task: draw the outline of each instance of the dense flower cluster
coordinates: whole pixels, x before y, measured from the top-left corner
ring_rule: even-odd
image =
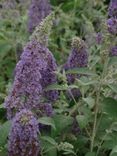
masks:
[[[52,54],[52,53],[47,50],[46,49],[45,54],[47,63],[47,67],[46,69],[41,71],[42,78],[41,80],[42,88],[44,89],[49,85],[53,84],[57,82],[57,78],[55,73],[54,73],[57,69],[57,65],[55,60]],[[44,91],[44,95],[49,101],[53,101],[57,100],[58,96],[58,91],[54,90],[50,91]]]
[[[35,28],[42,20],[44,18],[48,15],[49,15],[49,14],[51,11],[51,6],[48,0],[32,0],[31,5],[29,11],[29,21],[28,28],[29,32],[30,32],[32,33]]]
[[[41,83],[42,76],[40,72],[41,71],[46,70],[47,66],[46,56],[45,55],[45,51],[47,51],[48,52],[46,48],[42,46],[35,40],[31,41],[30,41],[24,49],[24,51],[21,56],[21,59],[17,64],[15,71],[15,77],[12,89],[8,97],[5,102],[5,105],[7,109],[8,114],[8,118],[10,118],[14,115],[14,111],[18,111],[21,109],[26,108],[30,109],[35,108],[37,107],[40,101],[40,98],[42,94],[42,87],[40,81]]]
[[[114,18],[112,17],[107,20],[108,30],[111,34],[116,35],[117,33],[117,18]]]
[[[52,90],[54,91],[44,91],[44,90],[47,86],[57,82],[57,78],[55,72],[57,70],[57,66],[56,61],[53,55],[49,50],[50,49],[46,48],[45,49],[43,52],[44,57],[45,55],[45,60],[47,64],[46,68],[40,71],[42,77],[41,80],[41,84],[43,89],[43,93],[44,97],[45,97],[50,101],[55,101],[58,97],[58,91]],[[52,23],[53,19],[53,14],[51,14],[45,18],[36,29],[32,35],[31,39],[33,39],[37,40],[40,44],[44,46],[44,47],[48,45],[48,38],[53,22]]]
[[[117,19],[117,0],[111,0],[109,8],[109,16],[112,17],[116,17]]]
[[[111,34],[116,35],[117,33],[117,1],[115,0],[111,0],[109,7],[109,15],[110,17],[107,21],[108,29]]]
[[[88,62],[88,54],[85,43],[84,42],[84,41],[77,37],[74,37],[72,43],[72,50],[68,58],[67,62],[64,66],[64,68],[66,71],[70,69],[82,67],[86,67]],[[80,77],[80,75],[76,74],[78,75],[74,74],[67,74],[67,79],[69,84],[73,84],[75,81],[75,79]],[[79,90],[77,89],[72,89],[72,93],[70,90],[69,93],[70,91],[72,95],[77,96],[75,95],[79,96],[80,94]]]
[[[82,67],[86,67],[88,62],[88,55],[84,41],[78,38],[79,37],[74,37],[76,38],[73,38],[72,45],[72,50],[68,58],[67,62],[64,67],[65,69],[66,70],[74,68]],[[67,74],[68,82],[71,83],[69,84],[74,83],[75,79],[80,77],[78,76],[80,75],[75,76],[70,74],[68,76]]]
[[[115,46],[111,48],[111,56],[117,56],[117,46]]]
[[[39,130],[38,123],[36,119],[33,115],[29,110],[24,109],[20,111],[22,112],[17,113],[13,120],[12,126],[9,137],[9,142],[8,147],[9,145],[8,152],[8,156],[38,156],[40,148],[40,143],[38,141],[38,136]]]

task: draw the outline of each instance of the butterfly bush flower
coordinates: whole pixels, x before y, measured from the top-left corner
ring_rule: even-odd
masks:
[[[111,0],[109,7],[109,16],[112,17],[116,17],[117,19],[117,0]]]
[[[27,108],[29,109],[36,108],[39,104],[42,92],[41,79],[42,78],[41,75],[40,71],[43,70],[45,70],[47,66],[47,61],[46,63],[44,52],[46,49],[46,48],[41,46],[36,40],[33,40],[29,42],[24,49],[24,50],[21,56],[21,60],[17,63],[15,71],[15,77],[13,85],[9,95],[7,98],[5,102],[5,106],[7,109],[7,114],[9,119],[13,117],[14,113],[15,112],[21,110],[19,109]]]
[[[39,28],[37,28],[31,38],[31,40],[26,46],[21,56],[21,60],[17,63],[15,71],[15,77],[13,85],[8,97],[7,97],[5,102],[5,106],[7,109],[7,115],[10,120],[15,114],[15,112],[19,111],[22,109],[27,108],[31,110],[37,108],[40,102],[42,95],[45,95],[50,101],[50,99],[54,100],[58,97],[58,92],[56,91],[52,91],[46,92],[45,93],[44,88],[50,84],[56,82],[56,76],[54,73],[57,67],[55,60],[51,52],[46,47],[48,37],[47,34],[51,28],[53,16],[49,15],[40,25]]]
[[[111,56],[117,56],[117,46],[115,46],[111,48]]]
[[[57,71],[57,66],[56,61],[53,55],[49,50],[48,48],[45,48],[45,51],[43,51],[43,55],[45,56],[45,60],[47,64],[46,68],[40,71],[42,77],[41,79],[41,83],[43,90],[46,89],[47,86],[53,84],[57,82],[57,77],[55,73],[56,69]],[[36,29],[32,35],[31,39],[35,39],[38,40],[39,43],[45,47],[49,46],[48,45],[48,39],[49,35],[53,22],[53,14],[51,14],[51,15],[45,18]],[[44,91],[43,94],[49,101],[55,101],[58,97],[58,91],[54,90],[50,91]]]
[[[72,41],[72,49],[67,61],[68,62],[64,65],[64,69],[67,71],[67,70],[75,68],[86,67],[88,63],[88,54],[85,43],[84,42],[84,41],[77,37],[74,37]],[[74,83],[76,78],[80,78],[80,75],[76,74],[67,74],[67,76],[68,84],[72,84]],[[79,90],[77,89],[73,89],[72,92],[73,95],[75,96],[80,94]]]
[[[12,125],[11,130],[9,135],[8,150],[8,156],[39,156],[40,146],[40,142],[38,141],[38,137],[39,129],[37,120],[33,115],[31,111],[24,109],[17,113],[12,122]]]
[[[31,34],[35,28],[42,20],[43,19],[48,15],[50,14],[51,10],[51,6],[49,2],[49,0],[32,0],[31,3],[29,10],[29,20],[28,29]]]
[[[116,35],[117,35],[117,18],[114,18],[112,17],[108,19],[107,22],[108,30],[111,34]]]

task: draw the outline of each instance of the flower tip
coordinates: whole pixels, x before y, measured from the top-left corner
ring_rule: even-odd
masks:
[[[54,12],[50,13],[47,17],[42,20],[42,21],[36,28],[30,39],[31,40],[35,39],[40,43],[44,45],[46,45],[48,42],[48,38],[50,34],[53,23],[54,18],[55,16],[54,17]]]
[[[71,44],[72,48],[76,48],[81,49],[85,44],[83,40],[76,36],[77,37],[73,37],[72,42]]]

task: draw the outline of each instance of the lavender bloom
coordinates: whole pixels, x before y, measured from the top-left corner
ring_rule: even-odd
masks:
[[[107,20],[108,31],[112,34],[115,35],[117,34],[117,18],[113,18],[113,17]]]
[[[88,54],[86,48],[86,47],[83,40],[79,39],[78,37],[74,37],[72,43],[72,50],[68,58],[67,62],[64,66],[64,68],[66,71],[70,69],[81,67],[86,67],[88,62]],[[72,84],[74,83],[76,78],[80,78],[80,75],[76,74],[67,74],[67,76],[68,84]],[[77,96],[75,95],[79,96],[80,93],[79,90],[75,89],[73,89],[71,93],[73,94],[71,95]]]
[[[45,60],[47,64],[46,68],[40,71],[42,77],[41,79],[41,83],[43,90],[49,85],[50,85],[57,82],[57,77],[55,73],[56,69],[57,71],[57,66],[56,61],[53,55],[48,49],[49,48],[45,48],[44,52],[43,50],[43,55],[45,56]],[[45,18],[40,24],[38,28],[37,26],[36,29],[33,34],[32,33],[31,39],[36,39],[40,44],[44,46],[44,47],[48,45],[48,38],[53,22],[52,23],[53,19],[53,16],[55,15],[51,14]],[[44,91],[43,94],[49,101],[55,101],[58,97],[58,91],[52,90],[54,91]]]
[[[111,48],[111,52],[110,55],[113,56],[117,56],[117,46],[115,46]]]
[[[111,0],[109,7],[109,16],[112,17],[117,17],[117,0]]]
[[[47,33],[51,28],[52,22],[52,18],[53,16],[49,15],[51,16],[46,17],[42,23],[37,28],[33,34],[31,38],[31,40],[24,49],[24,51],[21,56],[21,59],[17,64],[15,71],[15,77],[12,89],[8,97],[5,102],[5,106],[7,109],[7,115],[10,120],[14,115],[16,111],[20,111],[22,109],[26,108],[30,110],[38,108],[41,98],[45,93],[43,90],[46,86],[56,81],[56,76],[53,75],[56,68],[56,64],[52,54],[51,53],[45,46],[47,42],[46,40],[47,40],[46,36],[48,36]],[[46,92],[47,96],[50,100],[50,97],[54,98],[55,101],[55,95],[58,93],[53,91],[54,92]],[[44,76],[44,72],[46,73]],[[47,76],[49,77],[44,77]]]
[[[102,44],[103,40],[103,36],[101,32],[98,32],[96,35],[96,43],[98,44]]]
[[[55,73],[54,73],[57,69],[57,65],[55,60],[52,54],[52,53],[47,50],[46,49],[45,54],[47,63],[47,67],[46,69],[41,71],[42,78],[41,81],[42,88],[44,89],[49,85],[53,84],[57,82],[57,77]],[[49,101],[53,101],[57,100],[58,96],[58,91],[54,90],[50,91],[44,91],[44,95]]]
[[[27,44],[27,45],[24,49],[24,51],[21,56],[21,60],[17,63],[15,71],[15,77],[12,89],[8,97],[5,102],[5,106],[7,109],[7,114],[9,119],[11,119],[16,111],[19,111],[24,108],[31,109],[29,110],[37,108],[40,102],[40,99],[42,95],[42,87],[40,82],[41,82],[42,77],[40,72],[47,69],[47,63],[46,59],[47,59],[45,55],[45,51],[47,51],[47,49],[39,44],[36,40],[32,40],[32,41]]]
[[[48,15],[49,15],[51,11],[51,7],[49,1],[47,0],[32,0],[31,5],[29,9],[29,20],[28,29],[31,34],[35,28],[42,20],[43,19]]]
[[[39,130],[38,123],[36,119],[33,115],[29,110],[24,109],[20,111],[22,112],[17,113],[14,119],[13,118],[12,127],[9,135],[8,150],[8,156],[39,156],[40,146],[40,144],[38,140],[38,136]]]
[[[72,49],[71,53],[68,58],[67,62],[64,67],[65,69],[65,70],[81,67],[86,67],[88,62],[88,54],[87,52],[86,47],[83,40],[82,40],[77,37],[75,37],[74,39],[73,37],[72,45]],[[68,78],[68,82],[71,84],[72,83],[74,83],[75,79],[75,78],[79,78],[79,75],[75,76],[70,74],[66,77]]]

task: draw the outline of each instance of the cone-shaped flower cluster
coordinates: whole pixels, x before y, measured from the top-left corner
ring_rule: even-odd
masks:
[[[44,57],[45,57],[43,53],[45,50],[45,48],[40,46],[40,45],[36,40],[28,43],[24,50],[23,54],[21,55],[21,59],[17,64],[15,71],[15,78],[12,89],[5,103],[8,113],[8,118],[11,118],[14,114],[14,112],[18,111],[24,108],[27,108],[31,110],[32,108],[36,108],[40,101],[40,97],[42,93],[42,87],[40,81],[41,81],[41,77],[40,70],[46,69],[47,65],[46,61]]]
[[[111,48],[111,56],[117,56],[117,46],[115,46]]]
[[[110,17],[107,22],[109,32],[114,35],[117,35],[117,0],[111,0],[109,8],[109,15]]]
[[[112,17],[116,17],[117,19],[117,0],[111,0],[109,8],[109,16]]]
[[[55,72],[57,70],[57,66],[56,61],[52,53],[46,48],[45,49],[43,52],[43,54],[45,58],[47,65],[47,67],[45,69],[41,70],[40,71],[42,77],[41,80],[41,84],[44,92],[43,93],[44,97],[46,97],[49,101],[53,101],[57,99],[58,97],[58,91],[44,91],[44,90],[47,86],[57,82],[57,78]],[[47,46],[48,44],[48,39],[49,33],[51,29],[53,22],[52,23],[53,19],[53,14],[50,14],[52,15],[47,17],[43,20],[44,21],[40,23],[39,27],[37,27],[32,36],[31,39],[37,40],[40,44],[41,45]]]
[[[74,68],[82,67],[86,67],[88,62],[88,54],[85,43],[84,42],[84,41],[77,37],[74,37],[72,41],[72,50],[68,58],[67,62],[64,67],[65,69],[66,70]],[[80,75],[76,75],[68,74],[67,76],[69,84],[74,83],[75,79],[80,77],[78,76]]]
[[[40,156],[38,155],[40,148],[40,143],[38,141],[38,134],[39,132],[38,123],[36,119],[31,112],[25,109],[24,108],[21,112],[17,113],[14,119],[13,120],[12,126],[9,138],[9,142],[8,146],[9,146],[8,156]]]
[[[117,33],[117,18],[112,17],[107,20],[108,30],[111,34],[116,35]]]
[[[114,35],[115,38],[117,34],[117,0],[111,0],[109,7],[109,14],[110,18],[107,20],[108,30],[110,34]],[[110,56],[117,56],[117,46],[113,46],[112,48],[111,46],[110,52]]]
[[[77,37],[74,37],[72,41],[72,49],[67,61],[67,62],[64,66],[64,68],[66,71],[70,69],[82,67],[86,67],[88,63],[88,54],[85,43],[84,42],[84,41]],[[73,84],[75,81],[75,79],[80,77],[80,75],[76,74],[67,74],[68,85],[69,84]],[[72,89],[72,92],[70,91],[68,91],[72,93],[69,94],[73,93],[71,94],[75,97],[80,95],[80,91],[77,89]]]
[[[50,14],[51,10],[51,6],[49,2],[49,0],[32,0],[31,5],[29,11],[29,20],[28,29],[31,34],[35,28],[42,20],[43,19],[48,15]]]
[[[58,93],[57,91],[53,91],[45,92],[44,90],[48,85],[56,82],[56,76],[54,72],[57,68],[57,66],[54,58],[52,54],[45,45],[46,45],[48,39],[47,32],[50,31],[52,24],[52,19],[53,15],[50,15],[41,23],[34,33],[31,38],[31,40],[26,46],[21,56],[21,60],[17,63],[15,71],[15,78],[12,89],[8,97],[5,102],[5,106],[7,109],[8,118],[10,119],[14,116],[15,112],[19,111],[22,109],[27,108],[31,110],[34,109],[39,108],[39,104],[42,96],[43,95],[50,100],[54,100],[58,97]]]

